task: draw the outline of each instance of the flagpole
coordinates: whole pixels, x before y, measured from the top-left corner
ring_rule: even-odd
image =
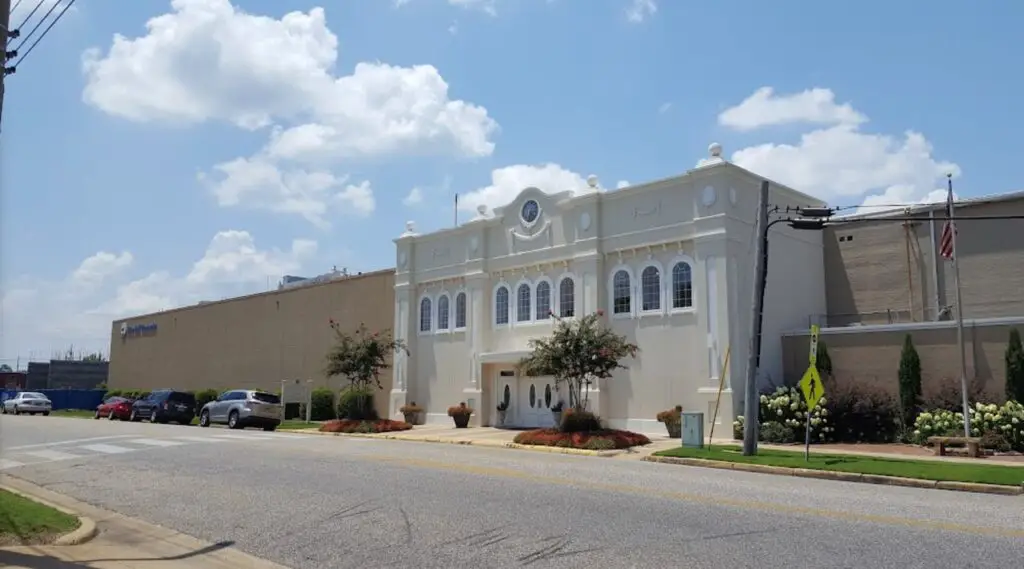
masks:
[[[953,253],[952,260],[957,320],[957,340],[959,351],[964,429],[965,437],[971,437],[970,405],[968,393],[967,366],[964,333],[962,295],[961,293],[959,263],[959,251],[957,245],[958,231],[955,224],[955,208],[951,178],[952,174],[947,174],[949,213],[949,223],[953,225],[953,229],[951,233],[952,249]]]
[[[458,193],[456,193],[454,199],[454,227],[458,227]]]

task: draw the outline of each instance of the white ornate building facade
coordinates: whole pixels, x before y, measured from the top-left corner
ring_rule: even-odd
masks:
[[[414,401],[426,409],[426,423],[448,423],[447,408],[462,401],[476,410],[471,425],[494,425],[497,404],[508,403],[506,426],[537,427],[552,424],[551,406],[562,397],[551,378],[520,376],[515,364],[528,353],[528,339],[552,333],[551,312],[567,319],[602,309],[611,328],[638,344],[640,351],[615,377],[592,387],[589,398],[592,409],[612,427],[644,432],[663,432],[654,415],[679,403],[688,411],[703,411],[709,425],[721,384],[723,388],[716,429],[727,429],[741,409],[752,295],[754,228],[761,177],[723,160],[719,145],[711,145],[711,157],[680,176],[607,192],[599,190],[594,176],[587,180],[590,186],[554,194],[526,187],[513,202],[489,213],[481,207],[476,218],[457,227],[419,236],[410,225],[396,241],[395,336],[407,341],[411,355],[396,357],[389,411],[396,417],[402,404]],[[765,304],[761,381],[781,381],[781,332],[808,326],[808,315],[825,312],[824,272],[821,233],[795,231],[780,223],[772,229],[770,269]],[[772,205],[822,206],[819,200],[772,182]]]

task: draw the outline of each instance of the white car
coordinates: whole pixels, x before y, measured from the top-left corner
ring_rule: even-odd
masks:
[[[49,415],[52,409],[52,403],[44,394],[33,392],[20,392],[13,398],[5,400],[0,408],[3,414],[12,413],[16,415],[24,413],[35,415],[36,414]]]

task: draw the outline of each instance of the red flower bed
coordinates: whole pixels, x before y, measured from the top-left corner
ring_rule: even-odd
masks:
[[[518,444],[529,445],[550,446],[591,450],[608,450],[621,449],[650,444],[649,438],[641,434],[627,431],[607,429],[597,431],[571,432],[567,433],[556,429],[539,429],[519,433],[513,441]]]
[[[363,420],[337,419],[324,422],[319,429],[321,432],[338,433],[382,433],[400,431],[412,429],[412,425],[405,422],[385,419],[373,420]]]

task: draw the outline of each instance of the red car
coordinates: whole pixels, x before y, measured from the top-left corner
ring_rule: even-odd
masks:
[[[118,419],[127,421],[130,418],[133,400],[117,396],[111,397],[104,401],[97,407],[94,418],[99,419],[106,417],[110,420]]]

